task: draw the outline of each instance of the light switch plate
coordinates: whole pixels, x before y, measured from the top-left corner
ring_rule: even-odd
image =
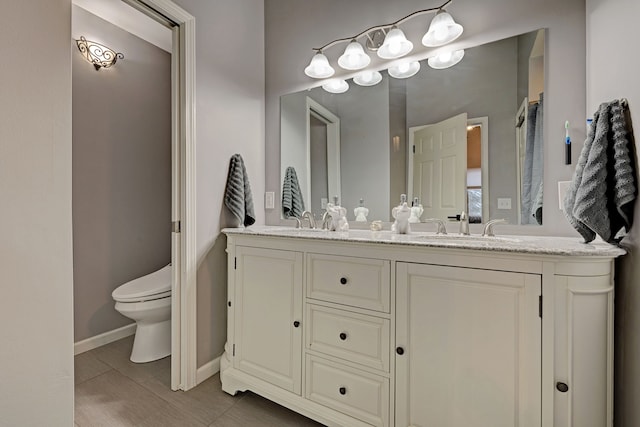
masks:
[[[559,207],[560,210],[563,210],[563,201],[566,193],[571,183],[571,181],[559,181],[558,184]]]
[[[498,209],[509,210],[511,209],[511,198],[498,198],[497,201],[497,207]]]
[[[274,209],[275,196],[274,192],[265,192],[265,209]]]

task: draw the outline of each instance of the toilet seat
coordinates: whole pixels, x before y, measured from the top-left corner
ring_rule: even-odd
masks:
[[[171,282],[172,268],[170,264],[161,269],[146,275],[130,281],[116,288],[112,293],[113,299],[118,302],[141,302],[160,299],[171,296]]]

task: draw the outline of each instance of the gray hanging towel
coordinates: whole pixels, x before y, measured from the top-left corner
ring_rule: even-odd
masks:
[[[302,193],[300,189],[296,172],[293,167],[290,166],[286,169],[283,183],[282,198],[282,209],[284,218],[289,218],[293,217],[300,218],[305,209]]]
[[[234,154],[230,160],[229,168],[224,198],[224,203],[234,216],[245,226],[249,226],[255,223],[255,216],[251,190],[249,181],[244,162],[240,154]]]
[[[586,243],[594,240],[597,234],[605,241],[615,243],[620,239],[616,236],[623,226],[627,233],[632,224],[634,201],[637,193],[635,165],[630,153],[628,130],[625,116],[626,112],[626,101],[615,100],[607,103],[602,103],[594,116],[588,135],[578,161],[574,175],[564,200],[564,213],[570,223],[583,237]]]

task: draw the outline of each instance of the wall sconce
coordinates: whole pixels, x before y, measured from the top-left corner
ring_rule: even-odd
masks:
[[[118,59],[123,59],[124,55],[121,53],[117,53],[113,50],[103,45],[96,42],[86,40],[85,36],[81,36],[80,39],[76,40],[78,47],[84,58],[89,62],[93,64],[96,70],[103,68],[108,68],[114,65]]]
[[[325,79],[335,74],[335,70],[330,64],[323,51],[335,45],[349,42],[343,54],[338,58],[338,65],[345,70],[358,70],[366,68],[369,64],[371,59],[358,39],[364,37],[367,50],[376,52],[379,58],[391,60],[406,56],[413,48],[413,43],[407,39],[404,33],[398,26],[411,18],[429,13],[436,13],[427,31],[422,38],[422,44],[427,47],[435,47],[442,46],[455,40],[463,33],[463,27],[455,22],[452,16],[443,9],[453,0],[448,0],[440,6],[414,12],[392,23],[371,27],[352,37],[337,39],[328,43],[321,47],[313,49],[316,53],[304,71],[307,76],[319,79]],[[407,78],[418,72],[420,65],[415,61],[407,64],[402,63],[389,68],[389,75],[395,78]],[[437,65],[433,68],[443,68],[454,65],[461,60],[465,52],[461,50],[448,55],[454,57],[448,60],[440,55],[437,60],[429,61],[430,66]],[[358,85],[369,86],[379,83],[378,72],[365,71],[361,75],[355,76],[354,81]]]

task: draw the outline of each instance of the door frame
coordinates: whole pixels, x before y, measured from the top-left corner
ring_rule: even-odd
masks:
[[[306,96],[306,157],[307,183],[306,194],[310,211],[312,206],[311,193],[311,115],[326,124],[327,130],[327,188],[328,192],[327,196],[330,202],[332,196],[337,196],[339,201],[341,200],[340,147],[340,118],[312,98]]]
[[[170,0],[121,0],[157,21],[171,28],[173,33],[171,62],[172,72],[171,90],[172,94],[172,236],[172,266],[173,264],[171,319],[171,390],[189,390],[197,385],[196,275],[197,271],[196,236],[196,157],[195,90],[196,86],[195,73],[196,61],[195,38],[195,18]]]

